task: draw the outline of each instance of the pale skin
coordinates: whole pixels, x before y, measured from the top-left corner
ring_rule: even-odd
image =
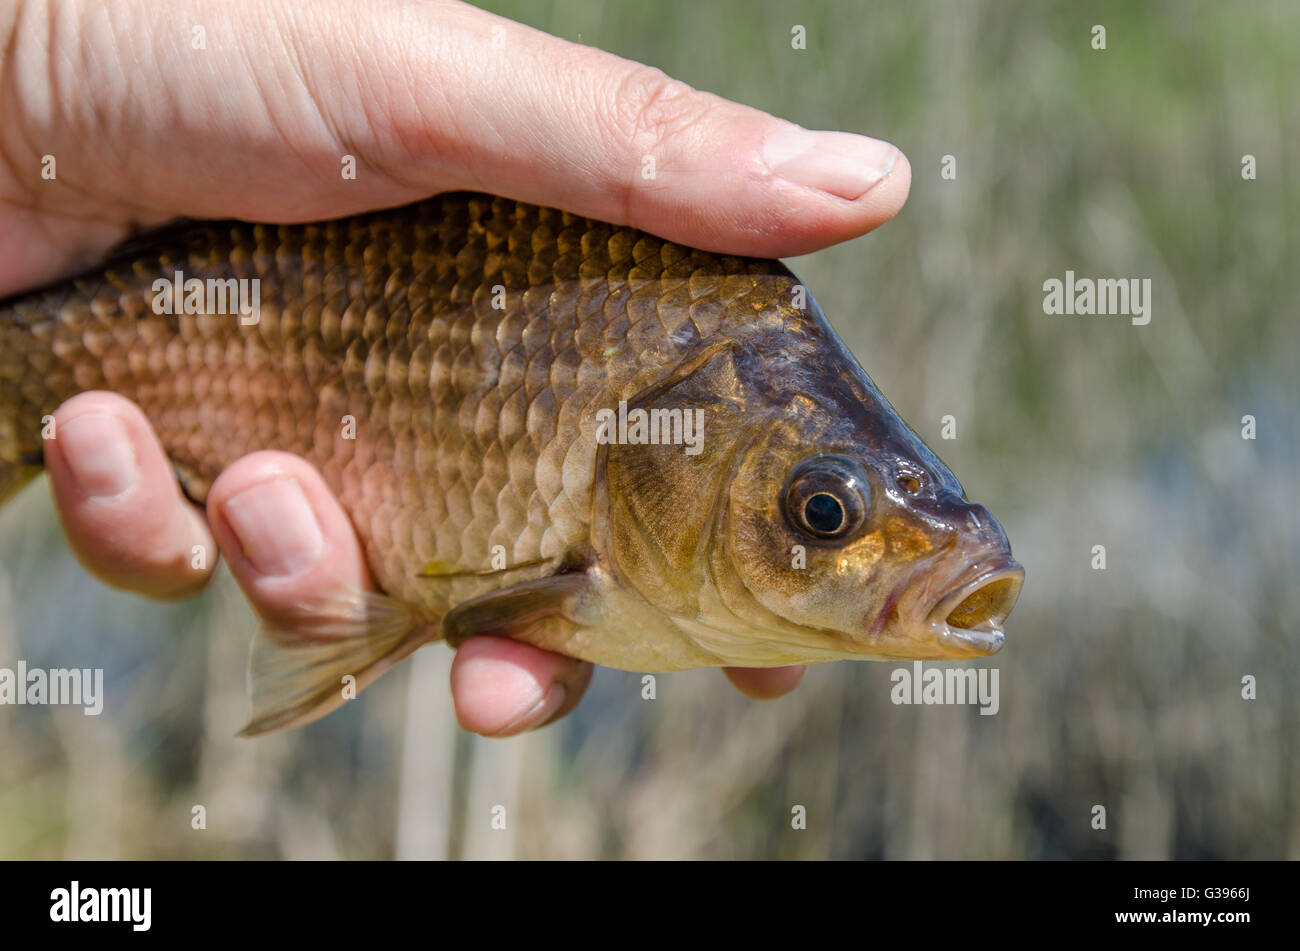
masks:
[[[452,2],[231,0],[10,0],[0,4],[0,297],[58,279],[90,265],[132,232],[180,216],[287,222],[325,219],[405,203],[455,188],[486,191],[640,228],[682,243],[720,252],[775,257],[805,253],[867,232],[898,213],[911,180],[907,159],[885,142],[840,132],[808,132],[765,113],[692,89],[654,69]],[[44,462],[68,542],[87,569],[110,584],[156,598],[180,598],[203,588],[212,572],[191,569],[192,545],[219,550],[257,613],[292,628],[295,605],[354,585],[372,586],[352,525],[316,470],[298,456],[264,451],[242,458],[219,475],[202,513],[184,499],[155,435],[138,407],[113,394],[93,391],[68,400],[55,414],[59,438],[48,442]],[[575,707],[592,675],[590,665],[508,640],[483,636],[464,643],[451,666],[451,689],[458,719],[467,730],[506,737],[551,722]],[[731,684],[751,698],[771,699],[794,689],[804,668],[726,669]],[[45,155],[56,157],[56,178],[41,178]],[[345,155],[355,156],[355,180],[340,174]],[[642,176],[646,155],[654,156],[655,178]],[[265,507],[278,513],[274,522],[256,516]]]

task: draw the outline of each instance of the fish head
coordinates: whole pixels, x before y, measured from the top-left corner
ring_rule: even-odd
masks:
[[[678,630],[719,662],[739,666],[775,666],[847,658],[901,660],[971,658],[993,654],[1003,646],[1003,625],[1017,598],[1024,576],[1001,527],[985,507],[969,502],[955,476],[902,420],[827,325],[809,341],[782,334],[722,353],[655,398],[658,405],[704,407],[704,451],[693,457],[672,446],[611,446],[607,465],[611,559],[623,583],[672,619]]]
[[[724,549],[714,554],[715,577],[731,576],[727,601],[736,616],[771,629],[775,637],[812,646],[818,633],[827,649],[838,655],[897,660],[969,658],[993,654],[1004,645],[1003,626],[1017,599],[1024,576],[1001,526],[984,506],[969,502],[956,477],[901,419],[846,350],[820,362],[822,373],[786,374],[804,387],[786,394],[780,415],[745,449],[730,482]]]

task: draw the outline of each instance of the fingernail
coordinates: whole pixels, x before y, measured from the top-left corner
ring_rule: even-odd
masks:
[[[134,487],[139,479],[139,471],[132,442],[123,422],[115,416],[99,413],[85,413],[60,424],[55,431],[62,454],[78,490],[90,498],[105,498],[119,495]]]
[[[821,190],[848,200],[858,199],[886,176],[894,166],[900,153],[893,144],[863,136],[840,132],[812,131],[794,126],[769,134],[763,142],[763,158],[770,170],[779,177],[801,186]]]
[[[297,481],[291,478],[281,478],[255,485],[232,496],[224,503],[222,510],[227,522],[236,535],[244,555],[259,573],[267,576],[284,577],[295,575],[314,565],[323,548],[323,538],[315,513]]]
[[[505,736],[543,725],[556,713],[563,704],[567,695],[567,689],[564,684],[557,682],[552,684],[540,701],[519,713],[497,732],[497,735]]]

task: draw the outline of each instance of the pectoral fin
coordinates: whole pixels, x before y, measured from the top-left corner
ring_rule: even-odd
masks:
[[[499,569],[494,568],[482,569],[465,569],[456,564],[434,560],[427,562],[416,576],[422,578],[438,580],[447,580],[471,577],[501,576],[507,573],[530,569],[553,563],[552,559],[539,559],[531,561],[523,562]]]
[[[451,646],[458,647],[470,637],[489,635],[519,639],[552,649],[560,646],[573,632],[591,622],[590,595],[593,587],[589,575],[583,571],[573,571],[519,584],[488,593],[462,603],[447,614],[442,623],[443,636]]]
[[[410,605],[379,594],[362,593],[312,608],[310,627],[291,631],[263,624],[255,634],[250,651],[247,680],[253,707],[252,718],[240,735],[252,736],[298,726],[330,713],[424,643],[437,638],[437,628]]]

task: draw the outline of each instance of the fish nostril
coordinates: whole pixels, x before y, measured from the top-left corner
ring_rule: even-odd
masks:
[[[953,520],[954,525],[966,524],[966,531],[991,546],[1006,546],[1006,537],[1001,527],[985,506],[962,501],[959,512]]]

